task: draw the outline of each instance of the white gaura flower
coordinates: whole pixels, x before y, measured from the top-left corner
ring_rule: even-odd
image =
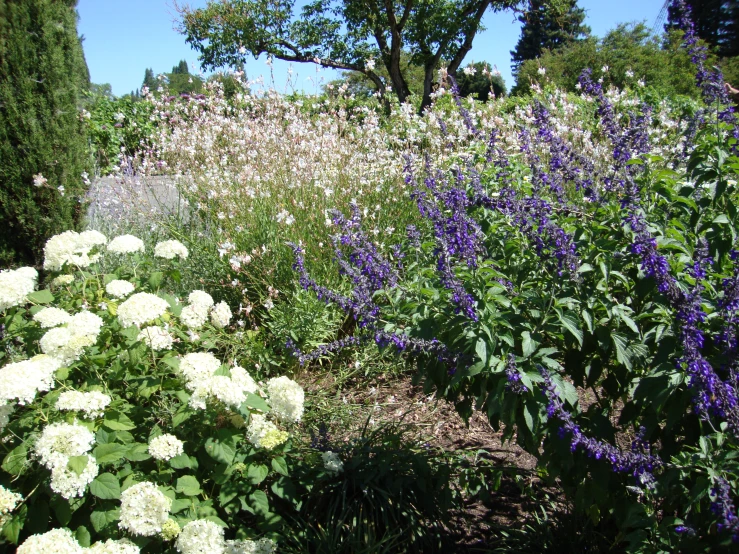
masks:
[[[45,307],[33,315],[33,319],[43,328],[51,328],[68,323],[72,318],[71,314],[59,308],[53,307]]]
[[[105,408],[111,403],[111,397],[103,393],[97,391],[85,392],[70,390],[60,394],[56,404],[56,408],[61,411],[76,411],[83,412],[85,418],[94,419],[103,415]]]
[[[123,327],[129,327],[133,325],[140,326],[161,317],[165,313],[169,306],[167,301],[151,293],[138,293],[133,295],[124,302],[118,308],[117,315],[120,322]]]
[[[158,460],[162,460],[167,461],[174,457],[178,456],[184,452],[184,447],[183,442],[173,435],[169,434],[162,434],[150,440],[148,450],[152,457]]]
[[[218,328],[224,328],[229,324],[232,317],[232,313],[227,303],[223,301],[221,301],[213,307],[210,313],[210,318],[213,325]]]
[[[192,521],[186,524],[182,529],[178,537],[175,545],[178,551],[183,554],[223,554],[226,548],[226,544],[224,538],[224,529],[214,522],[200,519]]]
[[[14,270],[6,270],[0,271],[0,312],[25,303],[28,295],[35,290],[38,275],[35,269],[27,267]]]
[[[165,495],[151,482],[142,482],[133,485],[121,493],[121,502],[119,527],[126,530],[135,535],[144,536],[152,536],[161,532],[163,524],[167,521],[172,502],[170,498]]]
[[[180,242],[176,240],[168,240],[166,241],[160,242],[155,245],[154,254],[156,257],[160,257],[166,259],[173,259],[178,256],[181,259],[186,259],[189,254],[188,249]]]
[[[106,285],[105,289],[108,294],[116,298],[124,298],[130,294],[135,290],[135,286],[128,281],[124,280],[113,280]]]
[[[144,252],[145,248],[143,241],[137,237],[128,234],[118,236],[111,240],[107,247],[108,252],[120,254],[129,254],[137,252]]]
[[[273,378],[268,381],[266,386],[268,397],[268,402],[275,416],[282,421],[291,422],[299,422],[302,417],[304,409],[304,392],[302,388],[299,384],[285,376]]]
[[[32,535],[21,544],[16,551],[16,554],[84,554],[84,550],[79,544],[73,536],[70,530],[62,528],[56,528],[42,534]]]

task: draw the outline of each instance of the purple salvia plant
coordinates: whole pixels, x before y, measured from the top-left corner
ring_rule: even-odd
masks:
[[[730,534],[733,542],[739,543],[739,519],[736,508],[731,498],[731,488],[729,483],[723,478],[717,478],[715,485],[711,490],[712,501],[711,506],[711,511],[718,517],[717,528],[718,532],[726,532]]]

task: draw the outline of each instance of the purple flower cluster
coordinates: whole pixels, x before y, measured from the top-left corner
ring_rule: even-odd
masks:
[[[739,543],[739,518],[737,515],[736,508],[731,499],[731,490],[730,485],[724,478],[718,478],[714,486],[711,490],[712,501],[711,506],[711,510],[718,518],[717,528],[719,532],[727,532],[731,534],[732,542]]]
[[[571,415],[565,408],[550,374],[547,370],[539,365],[539,370],[544,380],[545,386],[542,391],[547,398],[547,413],[549,418],[558,418],[562,423],[560,434],[563,438],[568,432],[571,436],[570,448],[573,452],[580,448],[585,451],[587,455],[598,460],[605,459],[610,463],[614,471],[631,473],[641,485],[649,486],[654,482],[653,472],[662,465],[661,459],[651,454],[648,443],[644,440],[644,430],[640,428],[640,433],[632,444],[632,451],[623,451],[605,441],[599,440],[586,436],[581,429],[574,421]]]
[[[509,354],[506,365],[505,370],[507,381],[506,389],[516,394],[524,394],[530,391],[523,383],[519,372],[516,366],[515,355],[513,354]]]

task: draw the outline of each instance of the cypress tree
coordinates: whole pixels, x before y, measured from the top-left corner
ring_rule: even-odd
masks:
[[[590,35],[590,28],[583,24],[585,16],[585,11],[577,6],[577,0],[560,0],[554,3],[549,0],[530,0],[530,10],[518,16],[519,21],[523,24],[520,37],[515,48],[511,53],[513,66],[515,75],[523,61],[537,58],[546,50],[553,50]]]
[[[85,187],[81,175],[88,167],[90,156],[86,131],[80,115],[83,92],[89,89],[89,75],[77,29],[76,0],[0,0],[0,267],[15,263],[38,264],[42,256],[42,247],[50,236],[78,226],[83,216]]]

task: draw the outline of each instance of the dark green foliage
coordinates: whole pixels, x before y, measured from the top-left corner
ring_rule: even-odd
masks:
[[[0,0],[0,136],[0,264],[23,263],[38,263],[44,242],[52,235],[77,226],[83,214],[82,199],[85,191],[81,175],[87,168],[89,157],[86,135],[79,111],[83,92],[89,88],[89,76],[80,40],[77,34],[76,0]],[[48,181],[44,186],[34,187],[34,177],[41,173]]]
[[[697,35],[715,49],[718,54],[723,57],[739,56],[739,3],[734,0],[685,0],[685,4],[690,7],[692,20],[694,24]],[[665,28],[673,28],[675,12],[674,6],[669,6],[668,11],[668,23]]]
[[[633,24],[621,24],[601,39],[591,38],[573,43],[553,51],[547,51],[537,60],[528,60],[521,65],[513,94],[527,93],[532,83],[550,83],[565,90],[574,92],[579,76],[585,68],[592,68],[596,77],[600,77],[604,66],[609,67],[603,81],[620,88],[637,85],[640,80],[661,96],[682,95],[697,97],[699,93],[695,86],[694,71],[691,67],[689,55],[679,47],[681,33],[673,32],[665,36],[662,41],[655,37],[643,23]],[[545,74],[540,73],[540,68],[544,68]],[[629,71],[633,73],[632,78],[627,75]]]
[[[147,68],[145,71],[144,81],[143,79],[142,87],[148,87],[151,91],[156,90],[158,86],[158,82],[155,76],[154,77],[153,69]]]
[[[523,61],[537,59],[546,50],[552,50],[589,36],[590,28],[583,24],[585,16],[585,11],[577,6],[577,0],[566,0],[555,2],[540,0],[531,0],[529,10],[519,15],[518,19],[523,25],[520,38],[511,54],[515,75]]]
[[[188,66],[186,60],[181,60],[178,65],[174,66],[171,73],[174,74],[180,74],[189,75],[189,71]]]
[[[507,93],[505,83],[499,72],[493,69],[488,62],[476,62],[469,65],[468,67],[474,68],[474,74],[471,75],[463,71],[458,72],[457,81],[459,88],[459,95],[465,97],[473,95],[479,100],[485,102],[489,99],[491,88],[496,98],[503,96]]]

